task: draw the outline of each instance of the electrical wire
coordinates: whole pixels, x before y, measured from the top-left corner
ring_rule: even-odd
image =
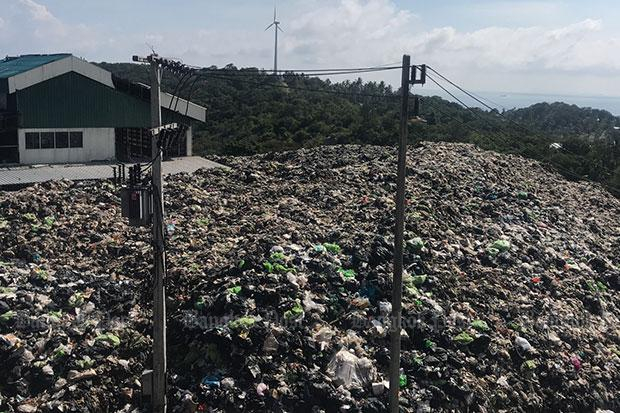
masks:
[[[507,117],[496,109],[483,102],[465,89],[438,72],[434,68],[427,66],[431,71],[450,84],[490,110],[495,111],[504,119],[534,136],[543,136],[540,132],[535,131]],[[446,89],[435,80],[427,73],[427,77],[443,90],[469,110],[476,114],[478,118],[485,121],[489,124],[488,120],[483,119],[474,111]],[[586,176],[581,176],[561,167],[558,165],[553,165],[558,169],[576,178],[592,181]],[[620,189],[603,183],[599,182],[602,186],[619,193],[620,193]],[[573,151],[568,150],[562,146],[560,149],[575,156],[584,156]],[[605,168],[605,173],[611,173],[611,169]]]
[[[199,76],[195,76],[195,72],[188,72],[189,77],[187,77],[186,82],[187,84],[194,74],[194,79],[189,90],[187,97],[185,100],[186,108],[184,116],[186,117],[189,109],[190,100],[194,90],[196,84],[199,79]],[[174,135],[170,134],[171,136],[164,141],[162,145],[164,151],[168,151],[172,143],[177,141],[185,130],[184,125],[179,126],[176,131]],[[181,92],[186,85],[185,83],[180,89],[177,98],[173,111],[176,115],[177,111],[177,106],[181,98]],[[180,119],[178,123],[181,123]]]
[[[527,132],[536,135],[537,133],[523,125],[507,117],[496,108],[492,107],[488,105],[471,92],[468,91],[443,75],[430,66],[427,66],[431,71],[444,80],[482,105],[488,109],[492,111],[497,111],[497,114],[507,121]]]
[[[476,113],[474,109],[470,107],[457,97],[448,90],[431,76],[427,73],[426,76],[429,79],[460,104],[467,109],[472,112],[476,116],[480,118],[478,113]]]
[[[313,93],[319,93],[352,97],[393,98],[399,98],[399,94],[387,95],[381,95],[358,93],[342,92],[331,90],[310,89],[281,84],[269,84],[239,79],[239,77],[254,77],[262,75],[268,78],[274,77],[265,70],[250,73],[241,71],[234,71],[227,69],[196,68],[193,72],[196,76],[192,85],[187,101],[185,117],[188,111],[190,98],[198,78],[216,79],[242,83],[260,87],[283,88],[289,90],[296,90]],[[304,76],[309,73],[318,76],[356,74],[367,73],[398,69],[402,69],[402,66],[391,66],[386,65],[357,68],[333,69],[313,69],[297,70],[285,69],[277,70],[276,73],[298,75]],[[458,85],[428,65],[427,68],[440,78],[467,95],[486,108],[492,111],[497,111],[503,118],[530,133],[536,135],[533,131],[506,117],[495,108],[485,103],[482,99]],[[486,119],[433,78],[430,74],[426,72],[426,77],[479,119],[492,127],[496,127]],[[436,106],[435,109],[473,131],[489,135],[488,132],[483,132],[447,114]],[[580,176],[558,166],[553,165],[557,169],[581,179],[587,179],[587,177]],[[181,97],[177,96],[177,100],[174,112]],[[157,157],[149,163],[151,167]],[[184,83],[182,88],[186,86],[187,78]],[[493,135],[496,139],[500,135]],[[420,67],[418,64],[411,67]],[[615,190],[619,189],[611,187]]]
[[[196,84],[200,77],[196,76],[190,88],[186,101],[186,108],[184,116],[186,119],[188,113],[189,107],[191,100]],[[186,126],[182,124],[182,127],[179,128],[175,140],[179,140],[182,134],[186,132]],[[169,148],[169,144],[166,148],[167,149]],[[175,110],[176,112],[176,107]]]
[[[290,72],[280,75],[281,74],[276,75],[262,71],[262,72],[229,71],[215,71],[203,70],[197,71],[201,74],[209,74],[224,75],[233,77],[261,77],[272,78],[276,77],[279,78],[285,76],[305,76],[309,77],[312,76],[316,77],[329,76],[348,75],[352,74],[357,75],[367,73],[381,72],[385,70],[392,70],[390,69],[372,69],[374,70],[352,71],[344,71],[332,72],[316,73]],[[398,69],[402,69],[399,66]]]
[[[180,90],[185,86],[186,81],[190,78],[191,74],[192,73],[184,73],[181,77],[177,83],[177,84],[173,90],[171,100],[168,106],[168,110],[171,110],[172,104],[174,102],[174,98],[178,95]],[[178,97],[177,99],[177,104],[178,102]]]
[[[398,66],[393,66],[400,62],[395,62],[382,65],[378,65],[370,67],[346,68],[338,68],[316,69],[281,69],[275,71],[278,73],[300,73],[343,72],[353,72],[376,71],[402,69],[402,65]],[[215,69],[194,67],[196,68],[193,68],[201,71],[218,72],[233,72],[233,70],[227,69]],[[275,72],[272,70],[264,69],[260,69],[257,71],[266,73],[269,72]]]
[[[443,75],[438,72],[433,68],[431,66],[427,66],[427,68],[438,76],[442,79],[458,89],[465,94],[484,106],[490,110],[497,110],[497,109],[486,104],[486,103],[479,99],[471,93],[466,90],[450,80]],[[428,74],[426,76],[430,78]],[[437,83],[433,80],[433,82]]]
[[[600,182],[593,181],[588,176],[580,175],[557,164],[541,160],[540,162],[544,164],[578,180],[582,180],[597,184],[610,191],[620,194],[620,188],[616,187]],[[424,102],[439,112],[443,115],[448,117],[462,126],[466,127],[471,131],[482,135],[482,136],[490,134],[480,130],[462,121],[440,109],[439,107],[429,102]],[[501,138],[499,135],[491,134],[492,137]],[[419,97],[425,101],[426,97]]]
[[[392,98],[399,98],[399,95],[381,95],[358,93],[351,93],[329,90],[307,89],[288,85],[259,83],[242,79],[237,79],[230,77],[203,74],[205,75],[201,75],[208,79],[217,79],[243,83],[259,87],[264,87],[281,88],[289,90],[296,90],[313,93],[320,93],[337,95],[355,97]]]
[[[464,122],[446,112],[439,107],[430,102],[426,102],[427,97],[423,96],[419,96],[420,100],[425,104],[427,104],[444,116],[446,116],[460,125],[469,129],[470,131],[478,133],[486,133],[480,131],[467,123]],[[494,137],[498,137],[496,134]]]
[[[173,92],[170,102],[168,106],[168,110],[176,113],[178,104],[180,100],[181,91],[184,89],[194,73],[192,72],[185,72],[181,77],[178,82]],[[169,139],[169,143],[163,142],[162,147],[166,150],[170,147],[170,142],[174,139]],[[175,102],[174,109],[172,109],[172,103]],[[195,79],[192,85],[195,85],[196,80]],[[187,105],[189,105],[189,100],[187,100]],[[163,134],[165,139],[167,134]],[[174,101],[176,97],[176,102]]]

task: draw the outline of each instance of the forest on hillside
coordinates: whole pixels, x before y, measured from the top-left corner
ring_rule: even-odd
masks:
[[[211,67],[204,70],[202,76],[179,83],[179,79],[165,74],[162,83],[163,89],[207,107],[207,123],[194,125],[194,150],[196,154],[246,155],[264,152],[289,150],[320,145],[356,143],[363,144],[394,145],[398,138],[400,107],[399,91],[382,82],[345,81],[336,83],[314,77],[290,73],[278,77],[254,68],[240,69],[230,65],[223,68]],[[589,179],[605,184],[615,195],[620,195],[620,141],[619,118],[606,111],[561,103],[539,103],[526,108],[500,112],[496,110],[468,109],[438,97],[420,96],[420,114],[428,123],[410,127],[410,143],[420,140],[473,143],[485,149],[517,154],[550,163],[569,179]],[[149,84],[147,68],[141,65],[100,63],[102,67],[120,77]]]

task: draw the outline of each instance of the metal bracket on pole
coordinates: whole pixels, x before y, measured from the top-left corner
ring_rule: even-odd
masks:
[[[418,67],[417,65],[412,66],[411,71],[410,84],[414,85],[416,84],[420,84],[424,85],[426,82],[426,66],[427,65],[423,64]],[[419,72],[419,77],[418,75]]]
[[[179,127],[177,123],[173,123],[162,126],[149,129],[152,135],[156,135],[160,133],[163,130],[173,130],[178,128]]]
[[[419,96],[415,95],[414,96],[414,100],[413,117],[409,119],[409,123],[410,125],[419,124],[426,124],[427,120],[419,116],[420,110],[420,101]]]

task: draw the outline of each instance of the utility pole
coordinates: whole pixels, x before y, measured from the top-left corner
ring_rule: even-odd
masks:
[[[151,129],[152,185],[152,203],[153,207],[152,220],[152,235],[154,255],[153,268],[153,366],[152,376],[148,380],[152,407],[154,413],[165,413],[167,405],[166,398],[166,317],[164,277],[166,272],[163,217],[164,213],[163,190],[161,164],[163,156],[160,137],[165,131],[161,126],[162,122],[160,96],[161,70],[162,64],[168,61],[154,54],[145,58],[133,55],[133,61],[150,64],[151,87],[150,92],[151,114]]]
[[[401,340],[402,286],[403,263],[404,219],[406,156],[408,128],[408,114],[410,71],[410,55],[403,55],[401,83],[401,118],[398,154],[397,189],[396,198],[396,216],[394,242],[394,255],[392,301],[391,328],[390,383],[389,395],[390,401],[390,413],[399,413],[400,360]]]
[[[166,265],[164,251],[164,241],[163,237],[164,231],[163,219],[164,209],[161,164],[163,155],[158,134],[152,134],[152,157],[153,161],[152,170],[153,200],[153,228],[154,258],[153,277],[154,281],[153,298],[153,320],[154,326],[153,337],[154,341],[153,362],[153,413],[166,413],[166,318],[164,278]],[[150,55],[151,75],[151,127],[156,128],[162,125],[160,97],[161,68],[157,56]]]
[[[160,96],[160,86],[163,67],[173,73],[195,74],[195,70],[179,62],[161,57],[154,53],[147,57],[133,56],[133,61],[149,64],[151,81],[150,97],[151,111],[151,139],[152,175],[151,195],[150,199],[152,204],[152,234],[154,255],[153,270],[153,372],[145,371],[142,378],[143,390],[143,395],[148,394],[152,407],[153,413],[165,413],[167,408],[166,392],[167,388],[166,333],[165,278],[166,270],[164,228],[164,201],[162,172],[163,144],[163,135],[168,132],[179,129],[180,125],[173,123],[162,127],[162,118]],[[138,225],[148,222],[141,220],[145,214],[133,218]],[[128,199],[126,207],[128,216],[132,217],[131,203]],[[131,188],[127,193],[135,192],[135,188]]]
[[[400,135],[398,151],[397,187],[396,200],[396,211],[394,235],[394,254],[392,299],[391,332],[390,381],[389,397],[390,403],[390,413],[399,413],[400,366],[402,313],[402,293],[403,261],[404,228],[406,169],[406,160],[408,136],[409,85],[414,84],[424,84],[426,76],[426,66],[422,65],[420,78],[418,79],[416,66],[410,67],[410,55],[403,55],[401,85],[401,114]],[[419,102],[416,98],[414,106],[414,116],[413,123],[421,123],[426,122],[419,118]]]

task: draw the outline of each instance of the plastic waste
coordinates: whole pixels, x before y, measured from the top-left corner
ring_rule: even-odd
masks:
[[[320,351],[323,351],[329,346],[332,339],[336,333],[331,327],[327,326],[323,326],[316,330],[312,335],[313,340],[319,343],[319,347]]]
[[[383,382],[373,382],[372,385],[372,392],[374,396],[380,396],[385,390],[385,386]]]
[[[331,375],[336,382],[344,386],[345,388],[358,387],[362,388],[372,383],[376,376],[376,370],[369,358],[360,358],[343,348],[336,353],[334,355],[327,366],[327,373]]]
[[[256,387],[256,391],[259,396],[263,397],[266,395],[264,394],[269,388],[269,386],[264,383],[260,382]]]
[[[273,354],[277,352],[279,347],[279,343],[273,332],[272,332],[267,335],[267,336],[264,341],[263,346],[263,352],[267,354]]]
[[[515,344],[518,349],[525,353],[529,352],[533,350],[533,348],[527,339],[523,338],[524,337],[517,336],[515,339]]]
[[[304,309],[306,312],[310,312],[315,311],[321,314],[325,313],[326,309],[325,305],[316,303],[313,299],[313,293],[307,290],[304,294],[304,298],[302,302],[303,304]]]
[[[389,302],[385,301],[381,301],[380,303],[379,301],[379,312],[382,317],[388,317],[391,315],[392,309],[392,304]]]
[[[221,383],[219,377],[215,376],[207,375],[206,377],[205,375],[201,381],[201,384],[206,386],[209,387],[217,387],[219,388]]]
[[[230,377],[225,377],[227,378],[223,378],[220,382],[220,387],[225,390],[230,390],[234,388],[235,387],[235,383],[234,379]]]
[[[399,371],[399,386],[402,388],[407,386],[408,380],[403,368],[400,368]]]
[[[393,250],[393,222],[396,151],[391,147],[344,145],[220,160],[232,169],[165,176],[166,223],[175,223],[174,234],[166,233],[168,328],[169,405],[171,411],[299,411],[317,406],[327,411],[386,412],[387,391],[377,396],[379,377],[348,389],[326,369],[341,348],[387,375],[389,363],[389,339],[381,333],[389,328]],[[405,245],[403,306],[402,359],[408,382],[402,389],[403,410],[421,411],[460,409],[496,411],[517,406],[538,411],[550,406],[559,411],[611,406],[620,389],[618,313],[619,279],[616,235],[620,202],[596,186],[570,182],[527,159],[479,150],[470,145],[422,142],[409,151],[405,240],[420,236],[426,244],[418,254],[412,244]],[[152,247],[149,230],[130,228],[120,219],[116,191],[104,182],[51,182],[0,194],[0,339],[2,390],[0,411],[16,411],[23,403],[45,411],[112,411],[131,413],[140,406],[141,372],[150,367],[152,350],[151,287]],[[490,255],[486,248],[497,239],[510,240],[511,250]],[[526,337],[536,349],[526,353],[515,341],[515,336]],[[475,340],[465,346],[451,340],[463,331]],[[306,315],[285,323],[284,312],[300,310]],[[514,196],[526,183],[530,194],[525,201]],[[214,381],[200,384],[205,375],[221,378],[219,389]],[[340,252],[329,252],[323,242],[338,244]],[[257,386],[261,382],[271,387],[259,396]],[[581,359],[578,372],[571,358],[573,352]],[[563,378],[567,391],[558,391],[557,378]],[[596,304],[605,304],[604,314],[595,313]],[[350,279],[339,268],[356,272]]]

